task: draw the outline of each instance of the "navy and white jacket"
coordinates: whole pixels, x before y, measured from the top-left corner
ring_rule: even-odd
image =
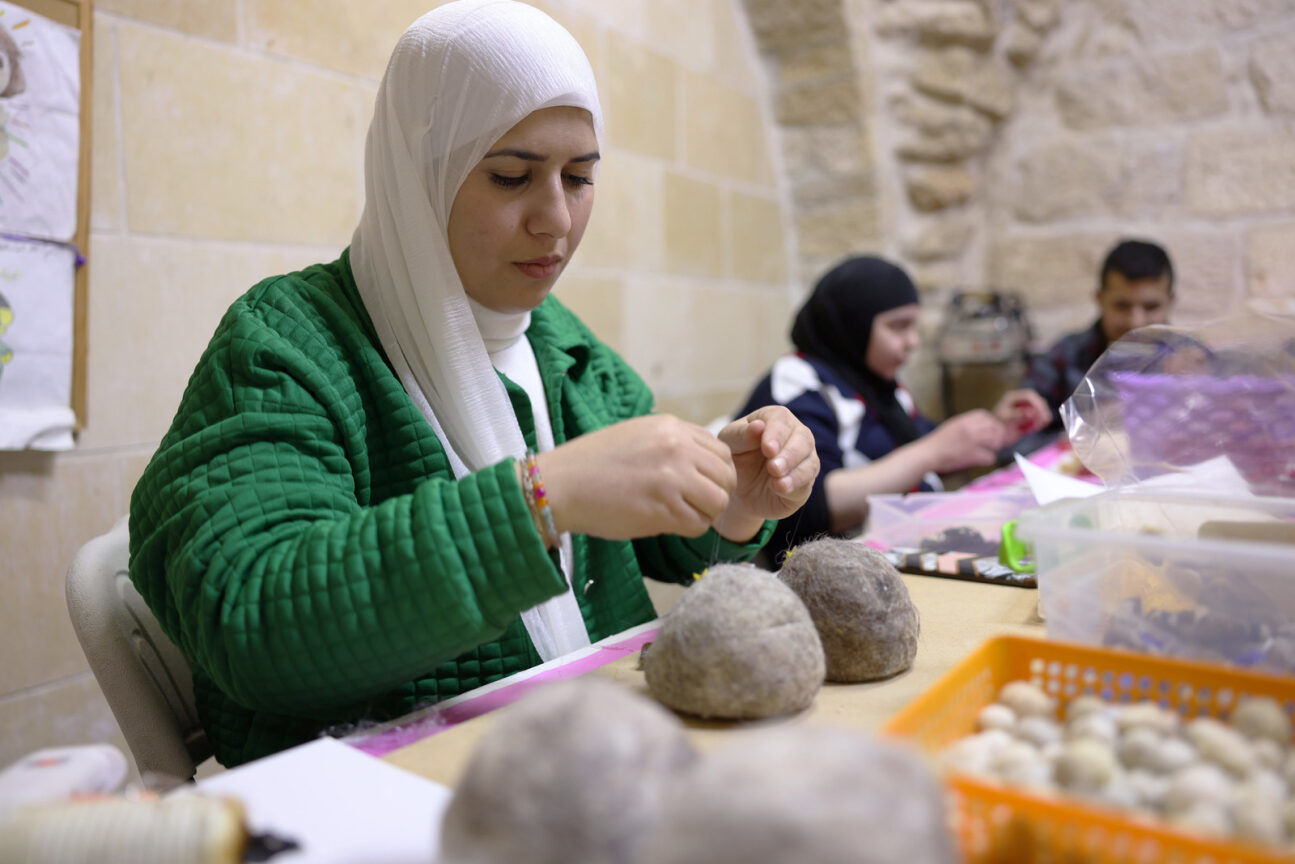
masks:
[[[786,406],[813,434],[821,466],[809,499],[799,511],[780,522],[766,549],[777,562],[785,550],[804,540],[831,532],[831,520],[825,493],[825,478],[833,469],[861,467],[896,450],[897,442],[849,384],[827,364],[820,360],[800,354],[789,354],[776,361],[769,374],[758,383],[737,416],[742,416],[763,406],[775,404]],[[901,387],[896,394],[898,400],[914,419],[922,435],[929,433],[937,425],[918,412],[910,394]],[[916,490],[929,491],[943,489],[939,477],[929,472]]]

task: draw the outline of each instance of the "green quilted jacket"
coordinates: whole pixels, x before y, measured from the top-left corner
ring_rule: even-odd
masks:
[[[238,764],[313,738],[327,728],[397,716],[420,704],[452,696],[540,663],[518,613],[565,589],[564,579],[537,532],[509,461],[455,481],[442,447],[390,369],[360,300],[345,252],[334,262],[261,282],[231,305],[191,377],[176,417],[133,493],[130,510],[130,576],[172,639],[192,663],[199,715],[222,765]],[[534,311],[529,329],[557,443],[651,410],[651,393],[635,373],[552,296]],[[574,588],[592,641],[654,618],[642,576],[684,582],[712,561],[750,558],[768,538],[771,523],[748,545],[729,544],[712,532],[695,539],[664,536],[631,542],[574,537]],[[534,444],[534,422],[525,391],[504,379],[528,444]]]

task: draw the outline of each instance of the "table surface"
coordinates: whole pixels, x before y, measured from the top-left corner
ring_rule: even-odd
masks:
[[[682,717],[696,746],[704,752],[731,735],[774,724],[814,722],[872,733],[986,639],[1002,634],[1043,637],[1043,623],[1037,614],[1037,590],[912,575],[903,576],[922,621],[915,664],[909,671],[885,681],[863,684],[825,684],[809,709],[796,715],[753,722],[721,722]],[[385,760],[422,777],[454,786],[478,741],[504,707],[383,755]],[[637,669],[638,653],[616,660],[590,673],[617,681],[629,689],[648,696],[643,673]]]

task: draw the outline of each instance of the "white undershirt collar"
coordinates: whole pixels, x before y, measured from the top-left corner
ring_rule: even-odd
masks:
[[[499,352],[510,347],[522,337],[529,325],[531,318],[531,312],[499,312],[479,303],[471,297],[467,297],[468,304],[475,319],[487,351],[493,357]]]

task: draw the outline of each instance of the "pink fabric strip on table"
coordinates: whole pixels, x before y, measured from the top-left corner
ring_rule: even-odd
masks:
[[[522,677],[515,681],[474,697],[467,693],[462,700],[449,705],[432,707],[416,718],[398,725],[380,727],[371,733],[349,739],[344,742],[372,756],[381,756],[451,728],[461,723],[514,702],[531,689],[546,683],[580,676],[640,650],[644,644],[655,638],[658,629],[652,628],[617,641],[601,645],[589,653],[562,664]]]
[[[962,487],[966,491],[990,491],[1017,486],[1028,488],[1028,484],[1021,470],[1014,462],[974,480]],[[1045,468],[1052,469],[1064,460],[1071,451],[1069,442],[1059,439],[1033,452],[1026,457],[1033,463]]]

